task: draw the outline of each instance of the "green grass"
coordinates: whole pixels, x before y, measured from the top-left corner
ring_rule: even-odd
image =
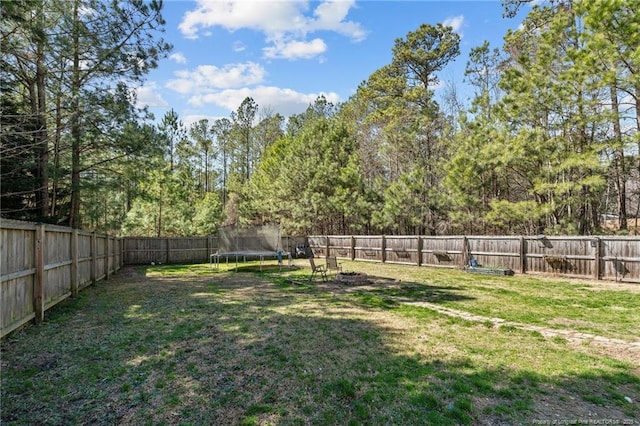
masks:
[[[258,268],[256,263],[243,265],[248,273],[233,273],[234,263],[212,271],[208,265],[168,265],[131,269],[81,292],[80,296],[51,310],[43,324],[29,327],[2,342],[1,421],[8,425],[55,424],[177,424],[380,425],[427,424],[431,425],[488,424],[528,424],[532,419],[545,420],[583,418],[578,413],[591,412],[593,418],[639,420],[640,381],[636,363],[590,346],[577,346],[561,338],[550,338],[512,326],[492,327],[484,322],[462,320],[401,301],[425,301],[470,312],[555,327],[567,327],[556,315],[583,321],[592,332],[637,340],[637,313],[618,314],[637,305],[638,295],[619,290],[595,291],[584,285],[517,277],[492,278],[431,269],[348,263],[342,267],[388,278],[365,289],[307,282],[309,271],[301,260],[294,269]],[[594,309],[594,318],[578,311],[583,309]],[[550,314],[545,320],[537,317],[544,309]],[[514,307],[491,305],[514,303]],[[621,309],[611,310],[612,302]]]
[[[343,262],[343,268],[367,273],[373,276],[401,280],[399,287],[374,291],[376,295],[409,298],[413,300],[429,302],[491,318],[495,317],[510,321],[559,329],[570,329],[606,337],[634,341],[640,341],[637,325],[640,321],[640,285],[634,290],[617,290],[614,283],[603,282],[597,283],[525,276],[505,277],[469,274],[456,270],[444,270],[398,265],[365,264],[357,262]]]

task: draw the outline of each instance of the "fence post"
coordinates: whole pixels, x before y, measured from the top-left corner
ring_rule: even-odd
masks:
[[[122,267],[123,258],[122,257],[122,248],[121,243],[122,239],[117,237],[114,237],[114,261],[115,265],[114,267],[116,272],[120,270]],[[115,259],[116,254],[117,252],[117,263],[115,263],[116,257]]]
[[[417,237],[417,255],[418,253],[417,260],[417,266],[421,266],[422,262],[422,256],[423,240],[421,236],[419,234]]]
[[[470,264],[471,258],[470,254],[471,254],[469,246],[469,242],[467,236],[463,236],[462,247],[462,254],[461,259],[462,263],[461,267],[464,268],[468,265]]]
[[[94,286],[97,281],[97,240],[96,233],[92,231],[91,238],[91,271],[90,276],[91,274],[90,280]]]
[[[73,228],[71,239],[71,254],[72,258],[71,271],[71,291],[72,297],[77,297],[78,293],[78,284],[79,262],[79,256],[78,249],[79,251],[78,242],[78,230]]]
[[[355,236],[351,235],[351,239],[350,237],[351,242],[350,253],[351,261],[355,261]]]
[[[126,253],[125,248],[125,239],[123,238],[119,238],[119,243],[118,247],[120,251],[120,258],[119,267],[122,268],[125,264],[125,257]]]
[[[36,324],[44,320],[44,304],[45,294],[44,296],[45,266],[44,253],[46,246],[46,230],[45,225],[41,224],[36,226],[35,245],[35,276],[33,300],[35,319]]]
[[[170,262],[170,239],[168,238],[165,239],[166,243],[166,264],[169,264]]]
[[[523,235],[520,238],[520,246],[519,250],[520,262],[520,272],[521,274],[525,274],[527,269],[526,254],[527,254],[526,249],[526,241]]]
[[[382,235],[381,238],[382,259],[382,263],[385,263],[386,261],[386,239],[385,235]]]
[[[594,251],[594,280],[600,280],[602,275],[601,272],[602,247],[601,239],[599,237],[595,237],[592,241],[595,250]]]
[[[326,258],[330,257],[330,239],[328,235],[326,235],[325,238],[326,238],[326,242],[325,257]]]

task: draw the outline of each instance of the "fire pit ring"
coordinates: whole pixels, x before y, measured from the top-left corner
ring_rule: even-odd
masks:
[[[366,284],[368,280],[368,276],[364,273],[350,272],[339,272],[336,277],[336,281],[339,283],[349,284],[356,285]]]

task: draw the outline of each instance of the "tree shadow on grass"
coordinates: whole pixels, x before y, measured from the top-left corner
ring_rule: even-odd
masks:
[[[318,287],[323,290],[334,292],[346,293],[365,292],[378,297],[387,297],[389,302],[393,300],[405,300],[419,302],[442,303],[442,302],[472,300],[476,298],[464,294],[465,289],[463,287],[451,286],[440,286],[408,281],[400,281],[384,277],[369,275],[366,283],[356,284],[345,284],[334,282],[324,283],[320,283]]]
[[[107,283],[86,290],[72,307],[52,314],[49,322],[13,336],[2,348],[2,424],[222,424],[419,424],[440,425],[475,424],[515,424],[537,420],[571,420],[581,413],[591,413],[590,419],[638,419],[637,405],[627,404],[624,397],[640,400],[640,382],[629,366],[606,359],[591,358],[524,333],[514,335],[509,340],[531,348],[537,344],[541,357],[570,358],[564,362],[584,365],[579,373],[540,372],[533,364],[512,365],[491,351],[517,351],[519,347],[505,348],[498,341],[500,331],[440,324],[435,313],[424,321],[424,340],[405,341],[409,329],[392,321],[391,314],[340,298],[333,300],[317,292],[284,292],[260,279],[237,281],[238,275],[187,281],[158,278]],[[442,342],[437,338],[452,332],[471,336],[468,340],[459,335]],[[491,333],[483,347],[472,342],[483,333]]]

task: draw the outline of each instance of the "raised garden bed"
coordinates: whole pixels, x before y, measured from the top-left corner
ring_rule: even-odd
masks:
[[[493,275],[497,275],[512,276],[514,275],[514,271],[508,268],[500,268],[478,267],[473,267],[469,266],[464,268],[465,272],[478,274]]]

